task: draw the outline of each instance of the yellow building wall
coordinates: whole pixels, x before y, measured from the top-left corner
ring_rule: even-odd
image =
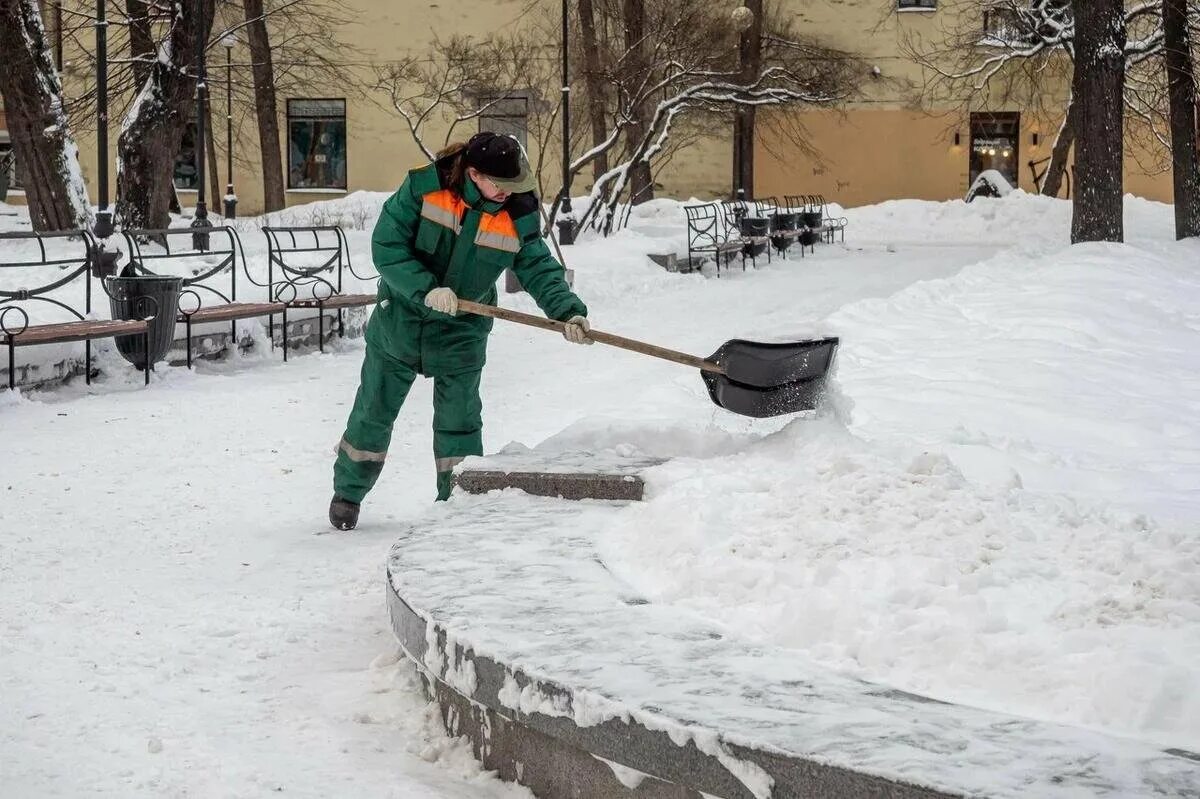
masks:
[[[764,126],[755,149],[755,184],[758,195],[783,198],[787,194],[820,194],[847,207],[905,198],[939,201],[964,197],[969,186],[970,126],[956,111],[940,115],[902,109],[873,108],[847,111],[806,111],[798,115],[817,154],[809,155],[772,132],[779,126]],[[1162,154],[1145,145],[1145,136],[1128,136],[1124,166],[1124,192],[1159,201],[1172,203],[1173,192],[1170,171],[1149,171],[1162,161]],[[1048,159],[1061,119],[1022,113],[1018,154],[1018,187],[1029,192],[1037,192],[1029,162]],[[1047,164],[1039,162],[1037,172],[1042,174]],[[953,142],[955,130],[960,134],[957,147]],[[1039,144],[1033,145],[1033,133],[1038,133]]]

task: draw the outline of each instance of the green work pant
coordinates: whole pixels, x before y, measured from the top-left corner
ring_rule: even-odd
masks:
[[[360,504],[380,476],[390,443],[395,420],[417,375],[413,369],[391,356],[369,336],[361,373],[360,384],[344,435],[339,444],[334,469],[334,490],[338,496]],[[434,378],[434,452],[439,500],[448,499],[452,486],[452,469],[463,457],[482,454],[482,405],[479,393],[481,370]]]

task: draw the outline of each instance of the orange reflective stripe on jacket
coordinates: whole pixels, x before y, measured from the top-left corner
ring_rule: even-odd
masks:
[[[515,225],[509,213],[503,209],[495,215],[483,213],[475,239],[476,245],[513,253],[520,251],[520,243]]]
[[[515,224],[507,211],[503,210],[495,214],[481,213],[479,226],[474,243],[478,246],[514,253],[520,252],[520,243]],[[449,190],[444,189],[424,194],[420,216],[441,226],[453,230],[456,235],[461,232],[461,221],[465,212],[469,206],[460,196]]]
[[[468,206],[463,200],[452,191],[443,189],[424,195],[421,212],[421,216],[444,227],[453,230],[456,234],[460,232],[462,215]]]

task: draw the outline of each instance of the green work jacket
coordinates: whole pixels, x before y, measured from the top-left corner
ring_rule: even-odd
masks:
[[[587,313],[587,308],[568,286],[564,268],[550,253],[542,237],[536,196],[532,194],[513,195],[503,204],[485,200],[469,178],[457,193],[449,190],[448,164],[436,163],[411,171],[400,189],[386,201],[373,232],[372,255],[379,274],[378,304],[370,322],[372,336],[384,343],[391,355],[420,373],[430,376],[452,375],[482,369],[486,358],[486,342],[493,320],[469,313],[451,317],[424,307],[425,295],[436,287],[449,287],[460,298],[488,304],[496,304],[496,282],[510,267],[547,317],[561,321]]]

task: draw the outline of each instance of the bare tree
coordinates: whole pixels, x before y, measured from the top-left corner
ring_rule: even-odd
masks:
[[[942,19],[949,20],[927,38],[914,33],[906,38],[903,46],[908,55],[925,67],[930,78],[920,92],[924,99],[936,105],[959,104],[965,113],[970,108],[1019,103],[1024,107],[1061,113],[1064,119],[1054,139],[1049,167],[1042,175],[1041,193],[1057,196],[1076,135],[1075,93],[1068,95],[1064,108],[1041,106],[1046,99],[1056,101],[1052,87],[1071,82],[1076,58],[1076,24],[1072,0],[950,0]],[[1146,0],[1123,5],[1121,26],[1129,32],[1123,50],[1123,68],[1135,76],[1161,51],[1163,41],[1160,20],[1161,0]],[[1128,113],[1150,120],[1146,109],[1148,92],[1137,79],[1131,78],[1121,99]]]
[[[91,227],[91,210],[79,166],[77,149],[65,109],[61,83],[57,73],[37,0],[0,0],[0,95],[4,102],[14,153],[24,172],[32,225],[38,232]]]
[[[340,39],[347,13],[333,0],[205,0],[206,10],[214,15],[204,46],[207,53],[219,52],[222,38],[231,34],[248,41],[249,58],[233,63],[234,70],[248,77],[233,84],[235,112],[258,121],[257,147],[239,147],[244,154],[257,149],[262,155],[264,194],[268,209],[283,207],[283,174],[275,96],[318,85],[336,86],[346,95],[362,91],[364,82],[344,58],[345,44]],[[172,43],[181,9],[187,14],[197,0],[109,0],[109,98],[113,116],[128,116],[159,68],[160,56],[176,58]],[[88,13],[69,11],[61,34],[78,59],[77,68],[94,71],[94,21]],[[96,96],[90,83],[78,95],[68,98],[67,109],[77,130],[94,130]],[[170,172],[172,161],[155,161],[155,170]],[[179,131],[180,141],[193,112],[189,106]],[[249,163],[245,155],[238,161]]]
[[[207,43],[213,20],[213,6],[200,0],[176,0],[169,33],[144,85],[125,116],[118,142],[117,181],[117,215],[129,228],[161,228],[169,225],[168,207],[173,193],[172,166],[184,133],[197,81],[191,66],[195,61],[198,44]]]
[[[1075,62],[1073,93],[1077,107],[1075,175],[1077,187],[1073,197],[1072,242],[1123,241],[1123,106],[1125,71],[1126,23],[1122,0],[1074,0],[1075,25]]]
[[[1041,193],[1046,196],[1057,197],[1061,190],[1063,179],[1066,174],[1070,151],[1074,144],[1075,136],[1075,120],[1076,108],[1073,98],[1067,103],[1067,111],[1055,137],[1051,152],[1049,165],[1044,173],[1040,189]]]
[[[644,0],[623,0],[622,20],[624,27],[624,40],[625,50],[620,61],[623,67],[622,71],[629,79],[618,82],[618,89],[623,95],[625,110],[628,120],[627,140],[636,147],[645,137],[649,127],[648,98],[642,97],[640,90],[655,72],[648,56],[647,24]],[[653,198],[653,182],[649,163],[638,160],[633,163],[629,175],[631,202],[635,205]]]
[[[658,103],[643,137],[624,161],[604,175],[593,188],[588,208],[582,219],[583,224],[590,223],[606,235],[617,225],[622,194],[628,186],[635,165],[653,163],[662,153],[677,118],[691,111],[731,111],[744,106],[763,107],[832,104],[846,98],[846,84],[841,82],[825,83],[811,76],[799,75],[782,66],[766,66],[749,83],[743,83],[733,74],[682,71],[674,74],[663,84],[650,87],[653,94],[665,89],[675,92]],[[583,167],[602,148],[594,148],[573,164],[575,170]],[[614,140],[623,130],[619,124],[608,141]]]
[[[461,126],[486,116],[506,100],[518,96],[527,97],[538,83],[539,72],[544,71],[536,50],[525,38],[516,35],[494,36],[479,40],[466,36],[456,35],[448,39],[434,39],[428,55],[413,55],[380,69],[375,82],[377,90],[386,93],[393,108],[405,122],[414,141],[426,157],[433,161],[437,150],[461,134]],[[441,144],[431,141],[430,125],[446,124]]]
[[[784,21],[764,21],[761,68],[744,80],[737,56],[737,37],[724,10],[686,0],[675,0],[643,6],[645,29],[634,28],[627,39],[626,15],[640,13],[626,0],[593,0],[596,54],[576,53],[585,73],[599,69],[599,80],[584,78],[588,86],[571,87],[574,100],[583,88],[593,122],[590,130],[576,130],[570,152],[583,152],[569,163],[572,177],[598,163],[616,164],[598,173],[584,221],[607,233],[620,223],[619,207],[624,200],[645,198],[652,189],[655,173],[702,131],[730,123],[736,109],[836,103],[851,94],[862,72],[862,64],[851,56],[796,35]],[[547,38],[536,23],[515,35],[477,40],[461,37],[436,42],[428,55],[415,55],[381,71],[378,83],[426,156],[432,158],[438,146],[429,141],[430,123],[445,124],[449,141],[460,124],[488,115],[493,100],[556,82],[534,44]],[[559,105],[543,103],[531,106],[528,126],[539,142],[538,174]],[[782,125],[797,147],[807,147],[803,130],[796,121]]]
[[[1195,77],[1187,18],[1187,0],[1164,0],[1163,21],[1165,42],[1164,57],[1169,95],[1169,114],[1171,135],[1176,235],[1179,239],[1200,235],[1200,156],[1197,151],[1197,110]]]
[[[263,0],[244,0],[244,10],[249,48],[251,57],[258,139],[263,169],[264,211],[269,212],[277,211],[285,207],[283,164],[278,125],[278,114],[275,75]]]
[[[634,198],[633,175],[669,159],[688,136],[678,137],[690,125],[730,124],[740,111],[771,106],[833,105],[851,95],[864,72],[860,61],[848,53],[826,47],[793,31],[789,19],[766,10],[755,21],[763,27],[753,46],[760,48],[760,54],[743,59],[739,53],[740,33],[732,29],[726,9],[688,2],[666,2],[655,5],[647,26],[648,56],[639,69],[633,69],[626,53],[614,59],[609,81],[620,87],[610,135],[573,162],[573,172],[585,167],[602,152],[615,154],[617,164],[596,181],[585,220],[607,234],[619,223],[618,207],[626,190]],[[790,145],[805,151],[809,146],[798,114],[776,114],[778,130]],[[636,109],[643,106],[653,110],[643,129],[639,124]],[[758,68],[750,71],[745,64],[758,61]]]
[[[600,49],[596,31],[596,18],[593,0],[579,0],[578,5],[581,34],[580,41],[584,58],[584,77],[586,89],[586,102],[592,134],[591,146],[596,146],[604,141],[608,128],[606,112],[607,108],[604,87]],[[597,181],[607,170],[607,154],[602,154],[593,163],[593,178]]]

